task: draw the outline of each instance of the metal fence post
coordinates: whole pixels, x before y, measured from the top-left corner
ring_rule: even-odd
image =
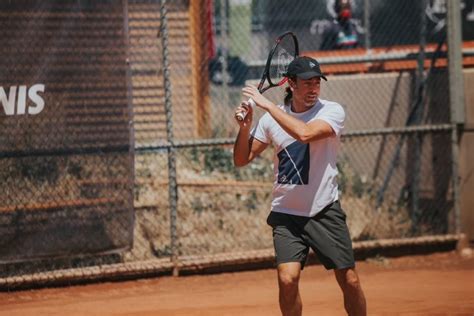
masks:
[[[228,18],[227,20],[228,5],[227,7],[228,1],[226,0],[220,0],[220,28],[221,42],[220,40],[221,48],[221,53],[220,60],[222,68],[222,100],[224,104],[230,104],[229,97],[229,81],[230,77],[228,71],[227,72],[228,66],[229,49],[228,40]]]
[[[365,39],[365,49],[366,49],[369,54],[371,49],[370,36],[370,0],[364,0],[364,19]]]
[[[458,168],[459,162],[459,137],[458,133],[460,128],[464,122],[464,88],[462,66],[461,9],[460,4],[460,0],[449,0],[447,3],[447,33],[448,55],[449,94],[452,131],[451,137],[452,145],[452,170],[453,192],[455,224],[455,229],[456,233],[460,233],[461,227],[461,216],[459,186],[459,172]]]
[[[171,258],[173,265],[173,276],[178,276],[179,272],[178,266],[177,227],[177,199],[176,162],[176,148],[174,144],[172,113],[171,90],[171,81],[169,69],[168,50],[168,34],[167,19],[166,0],[161,0],[160,13],[160,31],[159,36],[161,36],[162,44],[163,64],[163,68],[165,95],[165,104],[166,120],[167,140],[170,146],[167,147],[168,156],[169,200],[170,214]]]
[[[424,67],[426,56],[425,52],[426,48],[427,24],[425,9],[427,5],[427,0],[422,0],[421,5],[419,43],[419,51],[417,63],[415,99],[414,108],[414,114],[413,125],[420,125],[423,118],[426,84],[425,68]],[[413,172],[410,186],[411,196],[410,203],[411,215],[413,222],[412,230],[415,231],[418,229],[418,223],[420,219],[419,198],[419,189],[421,169],[421,160],[423,135],[417,133],[414,138]]]
[[[136,145],[135,140],[135,133],[134,118],[133,103],[132,80],[131,57],[130,37],[129,20],[129,13],[128,0],[122,0],[123,5],[124,19],[124,31],[125,35],[126,55],[126,78],[127,92],[128,114],[130,118],[129,124],[130,134],[130,147],[129,152],[132,168],[130,175],[130,180],[132,184],[132,191],[133,189],[133,185],[135,182],[135,149]],[[136,211],[134,207],[134,196],[133,192],[129,195],[130,204],[133,208],[133,220],[134,226],[136,221]]]

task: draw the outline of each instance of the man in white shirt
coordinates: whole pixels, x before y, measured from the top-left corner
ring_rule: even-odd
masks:
[[[238,167],[246,165],[267,148],[271,142],[275,148],[274,163],[275,178],[271,211],[266,222],[272,227],[278,275],[280,308],[283,315],[302,315],[302,304],[298,288],[300,273],[303,268],[310,248],[314,250],[318,258],[327,269],[334,269],[337,281],[343,292],[345,309],[349,315],[366,315],[366,302],[355,267],[352,244],[346,222],[346,216],[339,203],[336,161],[341,131],[344,127],[345,114],[342,106],[337,103],[319,99],[321,79],[327,80],[321,70],[317,61],[308,57],[298,57],[289,65],[287,74],[289,86],[287,90],[287,105],[275,105],[258,92],[257,87],[247,86],[242,91],[244,96],[253,99],[258,107],[267,111],[251,130],[253,110],[245,101],[236,110],[235,114],[249,111],[244,120],[236,120],[240,128],[234,147],[234,164]]]

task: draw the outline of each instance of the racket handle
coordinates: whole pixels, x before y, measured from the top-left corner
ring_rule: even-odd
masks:
[[[249,111],[244,111],[246,112],[241,112],[236,115],[237,120],[242,121],[244,120],[248,112]],[[253,99],[249,98],[247,102],[248,105],[252,107],[255,107],[256,105],[255,101]]]

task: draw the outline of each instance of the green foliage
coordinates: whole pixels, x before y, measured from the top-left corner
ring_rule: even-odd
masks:
[[[205,209],[205,206],[202,202],[200,198],[201,197],[194,197],[191,202],[191,207],[193,211],[193,213],[201,214]]]
[[[235,180],[250,181],[262,181],[269,182],[273,181],[273,173],[272,160],[267,157],[257,157],[248,165],[244,167],[238,168],[234,166],[232,149],[224,147],[201,148],[195,147],[182,152],[182,156],[186,158],[185,160],[187,164],[186,167],[200,173],[202,176],[212,174],[213,177],[217,176],[218,172],[224,179],[234,178]]]
[[[347,187],[348,178],[347,178],[345,162],[341,161],[337,163],[337,168],[339,173],[338,176],[338,185],[340,191],[345,192]]]
[[[249,195],[245,202],[245,207],[248,209],[249,213],[250,213],[258,208],[258,204],[259,200],[257,194],[255,190],[251,190],[249,193]]]
[[[204,158],[204,170],[208,172],[218,171],[223,172],[232,172],[234,168],[233,161],[233,157],[231,151],[220,147],[211,147],[213,148],[203,150]]]
[[[339,189],[346,195],[350,195],[359,198],[366,196],[370,196],[374,190],[373,188],[374,184],[366,179],[366,177],[357,173],[351,168],[346,159],[342,158],[337,164],[338,172],[338,185]]]
[[[352,191],[356,197],[362,197],[362,196],[370,191],[370,189],[367,184],[365,180],[364,182],[362,178],[360,175],[356,174],[353,177],[352,187]]]
[[[151,250],[154,256],[158,257],[158,258],[170,256],[172,254],[171,247],[169,244],[161,245],[161,247],[156,247],[156,245],[154,243],[150,245]]]

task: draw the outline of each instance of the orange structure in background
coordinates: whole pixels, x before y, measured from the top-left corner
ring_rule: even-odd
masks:
[[[404,71],[417,69],[418,63],[416,58],[409,60],[362,62],[338,64],[323,64],[324,73],[331,74],[368,73],[394,71]],[[317,51],[306,51],[301,54],[322,61],[326,58],[344,57],[349,58],[366,57],[384,57],[384,55],[401,53],[406,55],[413,54],[418,54],[419,50],[419,45],[400,45],[396,46],[374,48],[370,50],[362,48],[347,50]],[[426,44],[425,51],[426,56],[424,63],[426,69],[431,66],[431,54],[435,52],[437,44]],[[442,47],[442,54],[436,61],[436,67],[447,67],[447,56],[446,58],[447,47],[445,43]],[[474,56],[463,56],[463,67],[474,67]],[[465,41],[463,44],[463,49],[474,49],[474,41]]]

